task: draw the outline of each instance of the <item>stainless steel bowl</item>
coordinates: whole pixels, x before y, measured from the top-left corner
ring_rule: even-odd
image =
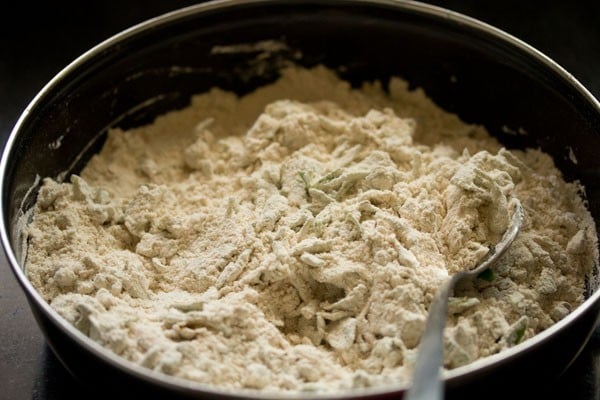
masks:
[[[579,179],[585,186],[589,207],[596,221],[600,215],[600,194],[597,141],[600,136],[600,104],[577,80],[550,59],[519,40],[488,25],[456,13],[420,3],[377,0],[276,1],[272,0],[230,1],[225,0],[190,7],[144,22],[94,47],[65,68],[43,88],[22,114],[9,137],[0,166],[2,217],[0,232],[5,253],[50,347],[71,373],[92,387],[155,397],[220,398],[249,398],[251,394],[225,392],[144,369],[110,353],[65,322],[37,293],[23,271],[23,247],[18,224],[26,219],[40,185],[40,176],[64,177],[79,170],[101,146],[109,127],[128,128],[144,124],[160,113],[187,105],[191,95],[218,86],[242,94],[277,78],[280,67],[291,62],[306,66],[325,64],[353,83],[399,75],[425,90],[440,106],[461,116],[465,121],[482,124],[509,148],[539,147],[552,155],[567,180]],[[584,347],[600,315],[597,273],[588,280],[587,300],[563,320],[535,337],[501,353],[450,371],[445,378],[449,397],[503,396],[516,386],[530,387],[560,374]],[[283,396],[255,393],[256,398],[391,398],[400,396],[406,388],[400,386],[326,395],[308,394]],[[260,55],[260,51],[220,51],[230,45],[259,42],[271,39],[281,44],[277,50]],[[528,135],[511,135],[524,130]],[[573,153],[578,163],[571,162]]]

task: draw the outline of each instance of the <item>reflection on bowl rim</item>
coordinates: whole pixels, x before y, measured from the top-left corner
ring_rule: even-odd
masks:
[[[319,398],[337,399],[363,395],[374,395],[406,390],[408,385],[389,385],[363,389],[350,389],[341,391],[312,393],[259,391],[239,389],[229,390],[168,375],[145,368],[111,352],[79,331],[60,316],[41,296],[29,281],[18,261],[10,242],[5,215],[3,211],[0,216],[0,239],[11,268],[21,286],[36,303],[47,317],[74,341],[100,359],[125,373],[169,389],[226,396],[234,394],[239,397],[271,399],[296,398],[300,396],[304,399]],[[10,134],[3,151],[0,163],[0,187],[4,188],[6,177],[7,161],[14,150],[13,146],[18,133],[30,114],[52,88],[90,58],[126,39],[146,30],[187,16],[212,10],[251,4],[270,4],[273,0],[217,0],[181,8],[147,20],[122,31],[93,47],[74,60],[51,79],[37,94],[20,116]],[[471,17],[440,7],[418,2],[401,2],[393,0],[357,0],[364,5],[383,5],[444,19],[488,34],[523,51],[561,76],[585,98],[600,114],[600,103],[582,84],[563,68],[547,56],[521,40],[497,28]],[[524,350],[533,348],[549,339],[564,327],[568,326],[596,302],[600,300],[600,291],[597,287],[591,296],[564,318],[533,337],[513,347],[475,361],[469,364],[444,372],[443,377],[448,380],[496,366],[509,361]],[[0,199],[0,208],[4,211],[6,207],[3,195]],[[325,3],[347,3],[352,0],[325,1]]]

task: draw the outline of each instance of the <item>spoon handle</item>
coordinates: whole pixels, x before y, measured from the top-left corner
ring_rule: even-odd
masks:
[[[456,282],[463,277],[464,274],[460,273],[455,275],[450,279],[446,281],[438,291],[431,304],[428,312],[428,316],[423,334],[420,341],[417,358],[413,374],[413,383],[403,399],[407,400],[434,400],[443,398],[443,382],[440,378],[443,361],[443,334],[446,321],[446,317],[448,305],[448,299]]]

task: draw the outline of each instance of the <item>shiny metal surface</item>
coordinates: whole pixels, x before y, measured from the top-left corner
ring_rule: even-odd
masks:
[[[5,229],[7,221],[3,218],[2,241],[15,276],[38,311],[53,324],[60,327],[69,338],[90,353],[114,367],[143,380],[147,380],[162,386],[177,388],[184,387],[191,391],[205,391],[204,387],[177,380],[163,375],[155,374],[126,362],[103,349],[66,324],[39,296],[27,280],[17,261],[17,255],[12,243],[9,230]],[[13,143],[23,121],[30,117],[28,110],[35,109],[36,105],[43,100],[45,95],[55,84],[63,79],[83,62],[122,40],[157,25],[198,12],[203,12],[223,6],[235,6],[235,1],[199,5],[158,18],[133,28],[105,42],[82,56],[60,73],[38,94],[18,121],[7,143],[0,168],[1,175],[0,185],[4,186],[4,181],[8,158],[13,150]],[[413,3],[399,3],[388,1],[373,1],[372,3],[390,4],[396,7],[405,7],[412,10],[454,20],[460,23],[484,30],[502,40],[525,50],[533,57],[543,61],[547,66],[562,75],[599,109],[597,100],[567,72],[541,53],[511,36],[467,17],[423,4]],[[537,343],[541,343],[576,318],[598,300],[598,293],[595,293],[587,302],[564,321],[540,335],[540,337],[517,346],[513,350],[472,365],[452,371],[447,377],[460,377],[482,367],[493,367],[495,363],[507,360],[518,353],[535,347]],[[372,394],[381,393],[377,389]],[[3,211],[7,204],[2,204]]]

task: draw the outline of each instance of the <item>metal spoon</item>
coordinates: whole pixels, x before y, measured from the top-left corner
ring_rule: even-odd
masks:
[[[416,361],[413,374],[412,384],[405,396],[404,400],[437,400],[443,398],[443,382],[441,378],[441,368],[443,364],[443,333],[446,320],[448,301],[456,283],[466,277],[474,277],[488,268],[502,256],[519,232],[523,217],[523,212],[520,202],[515,199],[515,208],[511,225],[504,234],[501,240],[488,253],[475,268],[455,274],[439,289],[430,306],[424,331],[420,340]]]

